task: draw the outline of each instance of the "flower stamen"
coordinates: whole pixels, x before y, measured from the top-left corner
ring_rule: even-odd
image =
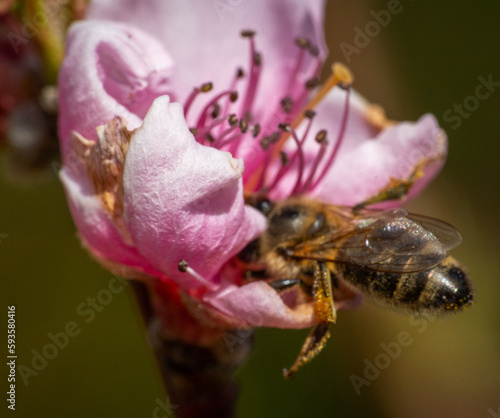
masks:
[[[211,91],[214,85],[210,82],[208,82],[203,84],[199,87],[194,88],[193,90],[186,100],[186,101],[184,105],[184,115],[187,119],[187,115],[190,108],[194,100],[199,94],[200,93],[205,93]]]
[[[321,130],[316,136],[315,141],[320,144],[320,149],[316,156],[315,160],[312,166],[311,171],[306,181],[300,189],[292,191],[295,193],[303,193],[309,190],[313,181],[313,179],[320,164],[326,152],[326,147],[328,143],[326,136],[327,133],[326,130]]]
[[[346,96],[344,109],[342,117],[341,125],[338,133],[334,148],[333,148],[329,158],[326,163],[321,173],[317,179],[310,188],[306,188],[306,190],[310,191],[314,189],[324,177],[332,165],[343,141],[344,136],[347,125],[348,116],[349,112],[349,108],[350,88],[346,87]]]
[[[250,65],[249,78],[245,95],[242,107],[242,113],[249,116],[245,116],[248,122],[252,120],[251,112],[257,89],[262,67],[262,57],[260,53],[256,51],[254,36],[256,32],[247,30],[240,33],[244,38],[248,38],[250,42]]]
[[[188,264],[183,258],[178,264],[178,270],[183,273],[187,273],[198,281],[211,291],[216,290],[218,286],[204,278],[188,265]]]
[[[266,160],[264,164],[257,168],[250,178],[246,181],[246,190],[257,190],[261,189],[264,182],[264,177],[269,165],[278,158],[283,147],[292,134],[303,121],[311,110],[318,106],[330,90],[337,86],[346,89],[353,83],[353,76],[348,68],[339,62],[332,65],[332,74],[323,85],[316,94],[307,104],[304,108],[308,110],[299,113],[295,118],[290,125],[291,129],[283,135],[280,138],[275,144],[271,152],[271,156],[266,156]],[[340,129],[343,133],[345,127]],[[319,151],[324,153],[324,150]],[[331,162],[334,159],[330,158]],[[323,177],[324,173],[320,175]]]

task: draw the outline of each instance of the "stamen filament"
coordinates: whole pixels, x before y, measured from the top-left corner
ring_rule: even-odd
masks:
[[[211,100],[208,103],[203,109],[201,112],[197,122],[196,125],[198,128],[203,127],[205,123],[208,116],[210,112],[209,113],[210,108],[214,106],[221,98],[227,95],[230,96],[235,92],[227,90],[217,95]]]
[[[307,109],[314,109],[322,101],[329,91],[340,84],[344,87],[352,85],[353,77],[347,67],[340,63],[334,63],[332,66],[332,74],[312,99],[307,104],[304,108]],[[289,138],[292,133],[285,133],[280,139],[273,148],[271,157],[267,159],[264,165],[257,168],[250,178],[246,181],[245,189],[249,191],[258,190],[264,180],[263,178],[266,172],[267,166],[277,158],[278,158],[285,143]],[[291,129],[294,130],[300,125],[305,117],[306,117],[305,112],[301,112],[293,121],[291,124]],[[307,91],[303,93],[306,95]]]
[[[191,268],[185,260],[181,260],[178,265],[179,272],[183,272],[187,273],[198,281],[211,291],[216,290],[218,286],[215,284],[210,282],[203,277],[199,274],[193,269]]]
[[[230,127],[221,133],[216,139],[213,144],[214,148],[220,149],[225,145],[226,145],[234,139],[233,137],[224,141],[221,141],[224,137],[238,129],[238,126],[235,125]],[[236,138],[240,138],[240,135],[237,135]]]
[[[253,33],[251,36],[247,36],[250,42],[250,65],[249,78],[244,101],[243,100],[242,113],[251,115],[251,110],[254,100],[257,88],[258,83],[260,76],[262,63],[260,54],[256,52],[255,43]]]
[[[327,143],[326,140],[321,142],[320,150],[317,154],[312,166],[308,177],[302,188],[293,191],[293,194],[298,193],[304,193],[308,191],[311,186],[312,182],[320,163],[324,156],[326,152],[326,147]]]
[[[353,76],[347,67],[340,63],[334,63],[332,66],[332,74],[322,86],[313,98],[309,101],[305,107],[307,109],[315,109],[327,94],[327,93],[340,83],[350,86],[353,81]],[[273,155],[272,160],[274,160],[277,156],[282,147],[290,135],[284,135],[283,137],[277,145],[274,151],[276,155]],[[295,129],[300,125],[305,117],[305,112],[301,112],[291,124],[291,128]]]
[[[304,135],[300,141],[294,130],[290,132],[291,129],[289,125],[286,127],[286,131],[290,133],[292,137],[295,141],[297,146],[297,150],[289,160],[287,164],[282,166],[276,175],[271,185],[264,190],[268,193],[276,186],[284,175],[290,168],[297,157],[299,158],[298,173],[296,182],[293,189],[294,190],[301,186],[300,185],[302,180],[303,170],[305,163],[304,155],[302,145],[305,139]]]
[[[304,159],[302,147],[309,133],[312,123],[314,116],[314,112],[309,110],[305,112],[307,117],[308,121],[305,131],[301,138],[299,142],[296,141],[298,149],[297,150],[288,161],[287,165],[282,165],[275,178],[271,185],[267,189],[266,187],[266,192],[270,192],[279,182],[281,179],[292,166],[296,159],[300,154]]]
[[[290,75],[286,91],[286,95],[289,95],[291,91],[294,84],[295,79],[303,63],[306,48],[305,44],[299,44],[298,40],[297,39],[296,43],[299,47],[299,53],[296,61],[295,66]]]
[[[190,108],[194,100],[198,95],[201,92],[207,92],[211,90],[213,86],[212,83],[209,82],[204,84],[200,87],[194,88],[186,100],[185,104],[184,105],[184,117],[187,118],[187,115]]]
[[[307,191],[312,191],[319,183],[323,179],[327,172],[330,168],[339,150],[344,138],[345,131],[347,126],[347,122],[349,113],[349,108],[350,90],[349,87],[346,91],[345,105],[342,117],[341,124],[334,147],[327,162],[326,163],[321,173],[317,179]]]
[[[199,129],[195,128],[196,132],[194,133],[193,134],[198,142],[203,143],[205,135],[211,131],[211,130],[217,126],[221,125],[228,119],[215,119],[210,125],[203,127]]]

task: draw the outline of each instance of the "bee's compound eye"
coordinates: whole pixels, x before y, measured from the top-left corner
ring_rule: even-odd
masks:
[[[313,237],[324,229],[326,225],[326,218],[324,214],[322,213],[318,213],[313,223],[308,227],[307,231],[307,235],[311,237]]]
[[[271,211],[273,207],[273,203],[268,199],[262,199],[256,203],[256,209],[260,211],[262,213],[267,216]]]
[[[287,206],[272,214],[269,219],[269,224],[268,233],[272,236],[277,237],[281,235],[287,235],[297,233],[302,233],[304,228],[304,216],[305,214],[303,208],[296,206]]]

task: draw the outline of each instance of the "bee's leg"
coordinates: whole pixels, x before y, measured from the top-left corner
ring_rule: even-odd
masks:
[[[330,270],[326,266],[324,262],[318,261],[316,270],[315,271],[315,277],[313,285],[314,311],[316,318],[318,322],[327,324],[336,322],[336,312],[333,300],[332,287],[332,279]]]
[[[395,200],[402,200],[408,193],[410,189],[416,181],[422,177],[424,173],[424,166],[430,161],[425,161],[417,165],[417,166],[408,179],[401,179],[391,178],[388,184],[381,190],[377,193],[366,200],[358,204],[353,208],[354,212],[370,205],[386,201]]]
[[[310,361],[322,350],[330,336],[329,325],[321,323],[314,326],[307,337],[297,358],[291,367],[283,370],[284,377],[287,379],[291,379],[299,368]]]
[[[300,367],[313,359],[322,350],[330,336],[329,326],[336,321],[336,313],[332,296],[331,277],[330,272],[323,262],[318,262],[315,274],[315,278],[313,286],[314,306],[315,316],[319,323],[313,327],[305,341],[297,358],[294,363],[290,368],[283,371],[285,378],[291,378]]]

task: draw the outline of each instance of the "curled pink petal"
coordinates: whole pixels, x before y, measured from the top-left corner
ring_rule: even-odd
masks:
[[[128,121],[130,130],[140,126],[143,117],[155,97],[168,92],[168,78],[171,72],[172,62],[157,40],[140,31],[128,26],[111,22],[101,22],[90,21],[75,23],[69,32],[66,48],[66,56],[60,71],[59,82],[59,132],[62,148],[62,155],[66,160],[69,151],[68,146],[72,131],[76,131],[87,138],[96,140],[95,128],[106,123],[115,116],[122,116]]]
[[[248,63],[248,49],[240,37],[241,30],[249,29],[257,31],[258,48],[264,59],[265,73],[258,93],[259,97],[256,101],[256,109],[264,109],[264,105],[269,102],[270,96],[279,101],[287,80],[284,76],[294,64],[297,50],[293,43],[294,38],[299,36],[308,38],[319,48],[320,56],[324,59],[326,52],[322,29],[323,21],[324,0],[281,0],[277,1],[259,0],[229,3],[200,0],[189,1],[177,0],[173,1],[153,0],[138,2],[132,0],[108,1],[99,0],[92,2],[88,15],[89,19],[107,19],[126,22],[149,33],[159,39],[175,60],[178,71],[173,75],[172,82],[182,101],[199,83],[210,81],[218,88],[228,88],[237,68]],[[199,71],[185,71],[196,67]]]
[[[162,271],[185,289],[203,285],[187,273],[180,273],[177,266],[181,260],[186,260],[190,267],[207,280],[218,281],[217,274],[222,265],[265,229],[266,223],[264,216],[252,208],[245,206],[243,197],[241,175],[243,168],[241,161],[233,159],[229,153],[203,146],[195,141],[185,122],[181,106],[175,103],[170,103],[168,97],[164,96],[155,100],[141,127],[135,133],[128,151],[124,175],[124,198],[125,222],[138,249],[157,269]]]

